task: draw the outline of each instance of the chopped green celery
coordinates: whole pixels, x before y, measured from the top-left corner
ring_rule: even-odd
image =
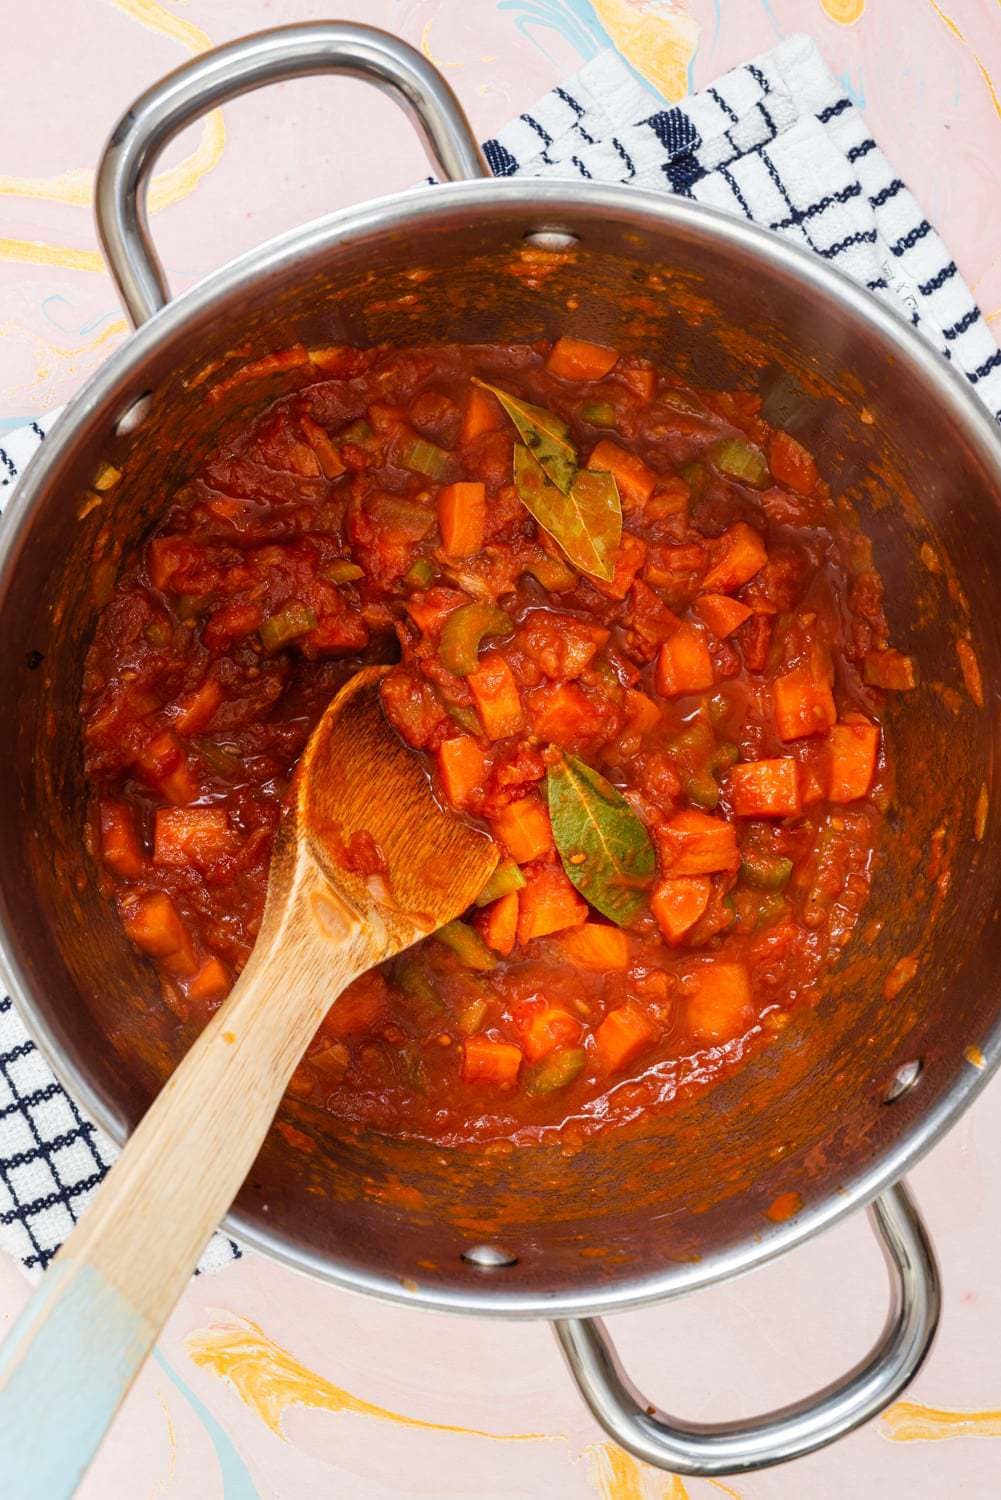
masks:
[[[715,726],[719,726],[727,717],[730,711],[730,702],[724,693],[717,692],[708,699],[707,707],[710,719]]]
[[[776,891],[786,886],[791,876],[794,864],[789,858],[745,850],[742,856],[740,868],[740,877],[749,885],[759,890]]]
[[[564,1050],[541,1060],[527,1069],[524,1076],[524,1089],[529,1095],[543,1096],[569,1085],[582,1071],[586,1062],[586,1052],[582,1047]]]
[[[788,904],[785,898],[777,891],[763,894],[759,900],[758,905],[756,924],[757,928],[773,925],[785,915],[788,909]]]
[[[333,583],[338,585],[359,579],[364,576],[364,569],[346,558],[337,558],[323,570],[321,576]]]
[[[316,628],[317,620],[311,608],[298,601],[293,601],[264,621],[259,628],[259,634],[263,645],[268,652],[277,651],[292,641]]]
[[[338,434],[336,440],[338,444],[349,443],[363,448],[372,442],[374,435],[373,430],[369,422],[364,419],[358,419],[350,424]]]
[[[695,772],[685,779],[683,789],[688,800],[694,806],[705,811],[711,811],[716,808],[719,798],[719,788],[711,772],[707,769]]]
[[[680,388],[662,385],[658,393],[658,399],[670,408],[690,415],[703,417],[708,415],[707,409],[703,403]]]
[[[705,491],[708,480],[708,472],[705,465],[700,461],[694,460],[681,467],[681,476],[688,485],[691,493],[691,498],[696,501],[701,499]]]
[[[202,760],[217,774],[231,778],[240,768],[241,762],[239,754],[234,750],[230,750],[208,739],[196,739],[193,744]]]
[[[465,967],[479,971],[488,971],[496,967],[497,959],[474,928],[459,920],[455,920],[440,929],[434,934],[435,938],[453,951]]]
[[[668,744],[667,749],[672,755],[683,756],[690,752],[694,752],[701,758],[706,758],[712,753],[715,743],[710,727],[700,718],[696,718],[678,735]]]
[[[542,587],[553,592],[563,592],[575,587],[578,581],[578,576],[568,565],[561,560],[545,554],[525,563],[525,571],[535,577]]]
[[[443,1004],[435,984],[417,957],[411,953],[406,953],[397,960],[392,969],[392,981],[411,1004],[418,1016],[428,1019],[443,1010]]]
[[[481,734],[482,728],[480,721],[475,711],[469,707],[457,704],[447,704],[446,710],[450,717],[466,732],[475,736]]]
[[[448,615],[441,631],[439,655],[444,667],[459,676],[467,676],[477,670],[480,644],[486,636],[506,634],[514,628],[509,616],[492,603],[477,602],[458,608]]]
[[[718,470],[732,478],[758,488],[763,488],[769,483],[770,473],[764,455],[757,446],[742,438],[723,438],[714,443],[708,451],[708,458]]]
[[[461,1034],[468,1036],[474,1035],[480,1031],[486,1018],[488,1010],[488,1001],[482,996],[477,995],[466,999],[459,1007],[456,1014],[456,1025]]]
[[[399,1050],[396,1055],[406,1077],[414,1091],[422,1095],[428,1092],[428,1079],[425,1064],[418,1050],[414,1047],[406,1047]]]
[[[710,764],[710,768],[714,774],[728,769],[738,761],[740,755],[739,746],[730,742],[721,742],[713,754]]]
[[[413,588],[424,588],[429,586],[434,578],[435,570],[434,565],[429,558],[418,558],[411,565],[403,577],[403,581],[406,586]]]
[[[512,860],[504,860],[498,864],[477,898],[474,905],[481,907],[522,888],[526,885],[526,879],[519,866]]]
[[[450,465],[450,455],[443,449],[423,438],[414,438],[400,454],[400,461],[404,467],[422,474],[435,481],[444,480]]]
[[[604,427],[615,427],[616,415],[614,406],[610,402],[600,401],[593,401],[582,404],[578,415],[585,421],[593,425]]]

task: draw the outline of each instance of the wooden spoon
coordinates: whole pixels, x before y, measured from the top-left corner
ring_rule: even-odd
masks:
[[[378,693],[384,667],[371,667],[356,674],[333,699],[308,742],[276,840],[261,931],[250,959],[233,990],[158,1095],[0,1349],[0,1494],[7,1500],[57,1500],[71,1494],[186,1284],[205,1244],[237,1194],[262,1144],[292,1072],[329,1007],[353,978],[461,914],[484,885],[498,857],[491,842],[437,805],[423,767],[385,722]],[[385,858],[385,874],[366,878],[349,868],[352,837],[368,834]]]

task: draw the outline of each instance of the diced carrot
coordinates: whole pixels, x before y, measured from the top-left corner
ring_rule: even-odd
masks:
[[[494,1041],[482,1034],[467,1039],[463,1045],[462,1078],[467,1082],[483,1082],[496,1084],[501,1086],[512,1085],[516,1082],[522,1061],[522,1051],[516,1044]]]
[[[830,686],[827,682],[819,679],[806,667],[798,667],[775,680],[773,687],[773,707],[776,732],[783,741],[826,734],[836,721],[837,712]]]
[[[582,968],[600,973],[627,969],[629,962],[629,944],[627,934],[618,927],[588,920],[582,926],[566,933],[561,940],[563,950],[573,963]]]
[[[705,591],[728,593],[748,582],[767,562],[767,554],[763,540],[757,532],[745,522],[737,522],[718,538],[714,548],[715,560],[702,581]]]
[[[724,871],[736,871],[740,864],[734,825],[691,808],[678,813],[665,825],[660,835],[662,868],[671,876],[707,874]]]
[[[531,1061],[537,1061],[558,1048],[573,1047],[579,1042],[582,1030],[580,1021],[563,1007],[540,1001],[529,1001],[516,1009],[514,1018],[518,1029],[521,1045],[525,1055]]]
[[[642,508],[657,484],[657,475],[640,459],[611,440],[603,439],[596,446],[588,458],[587,467],[592,470],[612,473],[616,481],[624,510]]]
[[[498,403],[491,394],[477,387],[471,387],[466,402],[461,433],[461,442],[466,445],[483,433],[498,429],[502,423],[502,414]]]
[[[526,884],[519,893],[518,943],[522,945],[536,938],[581,925],[587,920],[588,908],[560,867],[544,866],[529,874]]]
[[[870,789],[875,772],[880,740],[880,730],[876,724],[860,717],[835,724],[831,730],[829,739],[830,777],[827,794],[830,801],[837,803],[847,803],[866,796]]]
[[[694,603],[693,609],[719,639],[725,639],[750,618],[752,611],[749,606],[724,594],[711,593],[699,596]]]
[[[214,807],[174,807],[157,810],[155,816],[154,839],[154,863],[161,865],[185,865],[189,863],[204,866],[233,851],[234,841],[226,810]]]
[[[511,891],[493,902],[477,916],[476,926],[488,947],[503,956],[510,955],[515,945],[519,913],[518,891]]]
[[[681,624],[661,647],[658,658],[655,677],[657,690],[664,697],[674,697],[701,692],[712,687],[715,679],[713,664],[704,637],[690,624]]]
[[[222,999],[229,991],[232,981],[228,970],[221,960],[213,955],[205,959],[188,982],[186,986],[186,994],[190,1000],[206,1003]]]
[[[895,691],[909,691],[916,687],[918,679],[916,665],[913,659],[894,649],[889,649],[868,652],[864,661],[864,679],[867,684]]]
[[[149,892],[123,911],[123,924],[127,934],[141,951],[158,958],[172,958],[179,955],[183,958],[190,958],[190,973],[195,966],[190,937],[173,901],[167,894],[160,892]]]
[[[515,863],[524,864],[545,854],[553,847],[553,835],[548,811],[542,801],[535,795],[529,795],[502,808],[491,820],[492,833],[504,844]]]
[[[550,373],[564,379],[578,381],[592,381],[600,379],[610,371],[619,359],[619,352],[612,348],[565,336],[555,342],[545,364]]]
[[[99,822],[101,857],[104,863],[120,877],[135,878],[142,873],[144,860],[132,809],[124,803],[112,801],[102,801],[99,810]]]
[[[678,944],[700,919],[708,906],[712,884],[707,874],[666,878],[659,882],[651,895],[651,909],[665,940],[672,945]]]
[[[656,373],[653,368],[643,367],[632,367],[620,364],[615,377],[644,402],[651,400],[656,387]]]
[[[625,1005],[609,1011],[594,1033],[598,1059],[602,1071],[611,1074],[619,1071],[636,1057],[652,1040],[655,1030],[653,1023],[646,1015],[631,1005]]]
[[[524,726],[524,715],[516,680],[506,660],[498,652],[488,652],[481,655],[479,669],[466,677],[466,681],[479,713],[486,736],[493,741],[518,733]]]
[[[734,765],[730,772],[730,784],[735,814],[747,817],[781,817],[798,815],[801,809],[800,789],[797,764],[792,758],[775,758]]]
[[[455,809],[467,809],[477,793],[483,793],[486,774],[486,756],[474,737],[465,734],[443,741],[437,752],[437,764],[439,776],[448,801]]]
[[[601,714],[574,682],[566,682],[544,687],[529,695],[528,704],[534,733],[542,741],[552,742],[565,748],[571,747],[576,741],[600,730]]]
[[[173,732],[165,731],[156,736],[139,751],[136,757],[136,764],[144,778],[157,790],[175,805],[182,806],[190,802],[197,794],[197,787],[188,767],[184,751]]]
[[[181,699],[173,722],[176,729],[183,734],[188,735],[200,733],[209,723],[222,699],[222,691],[220,683],[213,677],[207,677],[198,688]]]
[[[456,482],[442,487],[438,494],[438,520],[444,553],[451,557],[468,557],[478,552],[483,544],[486,525],[485,485],[481,482]]]
[[[625,693],[629,729],[642,735],[655,727],[662,717],[662,712],[658,705],[646,694],[636,689],[627,689]]]
[[[616,550],[613,561],[614,571],[612,580],[594,578],[590,579],[591,584],[607,597],[616,600],[625,599],[646,559],[646,544],[642,539],[630,533],[625,533],[619,546]]]
[[[689,1028],[699,1040],[714,1043],[723,1042],[742,1033],[752,1020],[750,979],[746,966],[740,963],[710,962],[699,968],[693,978],[693,990],[686,1003],[686,1020]]]
[[[768,451],[769,468],[778,483],[803,495],[810,495],[816,486],[818,477],[816,465],[810,453],[796,440],[784,431],[776,431],[770,441]]]
[[[345,472],[345,466],[337,449],[324,428],[307,415],[303,414],[300,418],[300,426],[319,463],[323,475],[328,478],[335,478]]]

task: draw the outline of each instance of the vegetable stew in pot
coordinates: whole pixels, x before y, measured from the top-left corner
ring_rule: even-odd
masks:
[[[299,1096],[357,1126],[443,1143],[580,1141],[706,1088],[782,1029],[794,1009],[814,1008],[867,900],[873,852],[893,782],[880,721],[885,695],[915,686],[914,664],[891,646],[868,543],[850,511],[833,503],[807,449],[764,418],[757,396],[687,387],[668,369],[568,336],[549,345],[293,349],[250,363],[206,393],[208,402],[283,365],[297,385],[227,440],[165,504],[162,523],[117,571],[93,581],[102,608],[85,672],[83,707],[94,846],[128,936],[158,969],[167,1003],[183,1018],[204,1018],[224,997],[251,950],[261,918],[272,839],[297,756],[337,686],[364,660],[395,662],[382,690],[389,722],[426,761],[440,798],[491,831],[502,859],[472,911],[406,954],[355,982],[328,1014],[291,1086]],[[357,837],[341,857],[377,883],[382,873],[379,847]]]

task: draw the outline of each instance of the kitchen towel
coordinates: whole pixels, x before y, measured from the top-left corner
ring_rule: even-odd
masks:
[[[590,179],[670,191],[744,216],[797,242],[846,272],[906,316],[966,376],[990,412],[1001,421],[1001,352],[941,239],[873,139],[863,119],[808,37],[794,36],[673,108],[665,108],[617,53],[601,53],[483,146],[493,174]],[[116,1153],[110,1141],[86,1119],[56,1082],[9,1000],[0,1001],[0,1245],[36,1274],[52,1258]],[[0,449],[0,501],[58,414],[6,436]],[[203,1269],[226,1264],[239,1250],[217,1234],[202,1261]]]

